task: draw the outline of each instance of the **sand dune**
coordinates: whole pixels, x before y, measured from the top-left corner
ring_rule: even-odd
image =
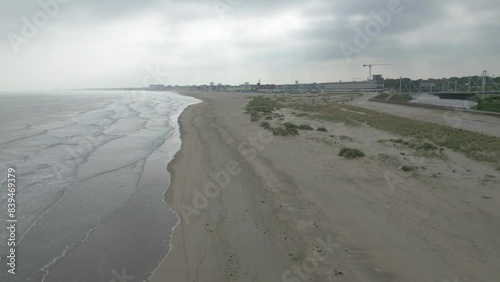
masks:
[[[496,281],[500,275],[500,239],[499,172],[490,164],[473,161],[459,154],[444,149],[445,158],[427,158],[420,164],[418,172],[402,173],[399,167],[402,162],[412,160],[412,150],[379,141],[400,137],[367,126],[353,127],[348,125],[300,118],[291,114],[291,109],[280,109],[286,120],[296,123],[306,122],[315,128],[324,126],[329,132],[301,132],[299,136],[289,137],[272,136],[256,123],[252,123],[243,108],[249,100],[243,95],[189,93],[206,102],[191,106],[181,115],[182,149],[168,169],[173,173],[172,185],[165,199],[180,216],[180,223],[174,231],[171,251],[150,281]],[[360,148],[367,156],[354,160],[347,160],[337,155],[342,146]]]

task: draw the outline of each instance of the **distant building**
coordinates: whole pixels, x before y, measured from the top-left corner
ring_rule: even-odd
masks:
[[[377,75],[373,75],[373,80],[375,81],[379,84],[384,84],[385,80],[381,74],[375,74]]]
[[[276,92],[277,86],[273,84],[262,85],[259,83],[256,88],[256,91],[262,93],[271,93]]]
[[[376,92],[383,91],[384,85],[378,83],[374,80],[369,81],[361,81],[341,82],[325,83],[324,86],[323,92]]]

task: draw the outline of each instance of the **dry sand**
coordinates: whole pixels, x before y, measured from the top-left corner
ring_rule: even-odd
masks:
[[[243,95],[206,93],[191,93],[205,102],[191,106],[180,117],[183,147],[169,167],[173,175],[172,183],[165,200],[180,216],[180,222],[173,234],[171,251],[150,281],[409,281],[498,281],[500,274],[500,173],[491,165],[470,160],[461,155],[445,150],[446,158],[417,157],[409,150],[388,142],[376,141],[398,137],[366,126],[352,127],[337,123],[312,121],[291,115],[289,109],[281,109],[287,121],[326,127],[329,132],[304,132],[294,137],[274,137],[261,130],[259,123],[251,123],[243,108],[248,101]],[[347,160],[336,155],[342,146],[360,148],[367,156],[361,159]],[[405,163],[418,164],[419,169],[405,174],[398,168]],[[215,181],[226,188],[215,188]]]

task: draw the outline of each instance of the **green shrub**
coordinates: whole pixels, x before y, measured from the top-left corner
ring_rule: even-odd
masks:
[[[278,102],[268,97],[258,96],[257,97],[253,97],[253,99],[247,104],[246,109],[248,113],[257,112],[265,113],[270,114],[275,110],[276,110],[282,107],[281,106]]]
[[[320,127],[316,130],[322,132],[328,132],[328,130],[326,128]]]
[[[252,122],[256,122],[256,121],[260,120],[260,116],[252,116],[251,119]]]
[[[303,130],[310,131],[314,130],[311,126],[304,124],[305,125],[300,125],[298,128],[298,129]]]
[[[273,131],[273,135],[284,136],[285,136],[285,128],[281,127],[275,127],[277,128],[273,128],[272,133]]]
[[[273,117],[269,116],[266,116],[265,120],[273,120]]]
[[[353,140],[352,138],[348,136],[341,135],[339,136],[340,140],[345,141],[352,142]]]
[[[271,129],[271,127],[269,123],[267,122],[261,122],[261,127],[263,127],[265,129]]]
[[[297,129],[298,127],[298,126],[290,122],[287,122],[282,125],[286,128],[288,128]]]
[[[420,150],[422,150],[429,151],[436,150],[437,148],[436,146],[430,143],[426,142],[417,148]]]
[[[364,153],[357,149],[347,148],[342,148],[339,153],[338,155],[348,159],[358,158],[360,157],[364,157],[365,155]]]
[[[297,129],[295,128],[286,128],[287,134],[290,136],[299,135],[299,133]]]
[[[496,112],[500,112],[500,97],[488,97],[483,100],[480,100],[478,104],[474,107],[472,108],[478,110]]]
[[[299,135],[298,131],[296,128],[278,127],[273,129],[272,130],[274,135],[283,136],[290,136]]]
[[[500,138],[488,135],[455,128],[448,126],[402,117],[345,104],[341,106],[334,104],[323,106],[304,106],[305,110],[315,113],[311,116],[318,119],[335,122],[342,121],[351,121],[356,124],[369,123],[370,127],[377,129],[386,131],[401,136],[406,140],[412,138],[423,140],[440,147],[444,147],[463,154],[471,159],[493,163],[498,166],[500,158]],[[419,145],[409,141],[411,147],[417,149]]]
[[[401,171],[402,170],[405,172],[409,172],[415,170],[415,167],[406,165],[405,165],[401,167]]]

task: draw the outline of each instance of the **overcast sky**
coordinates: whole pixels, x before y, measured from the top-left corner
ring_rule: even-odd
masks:
[[[394,78],[399,76],[417,78],[479,75],[484,68],[491,74],[500,75],[500,7],[497,0],[458,0],[454,1],[416,0],[361,0],[216,0],[44,0],[38,1],[18,0],[1,0],[0,19],[0,90],[142,86],[146,83],[183,84],[207,84],[212,82],[228,84],[255,83],[260,78],[264,83],[322,82],[368,78],[368,71],[362,64],[384,63],[393,65],[374,67],[374,73]]]

